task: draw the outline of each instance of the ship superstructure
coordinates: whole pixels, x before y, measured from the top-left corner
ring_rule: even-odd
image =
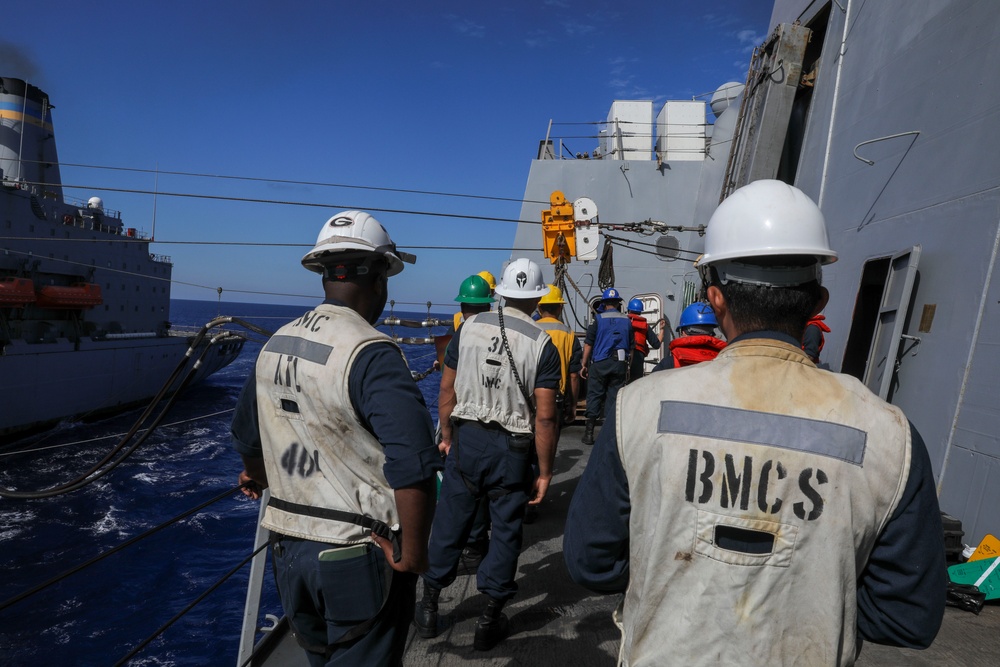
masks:
[[[189,338],[172,331],[169,318],[171,258],[149,252],[150,240],[135,228],[126,227],[119,212],[107,208],[98,196],[81,202],[64,197],[52,119],[52,105],[46,92],[20,79],[0,78],[0,406],[0,437],[51,424],[61,419],[111,413],[154,396],[187,350]],[[209,351],[199,372],[201,378],[231,362],[242,348],[242,341],[232,340]]]
[[[707,224],[716,205],[737,187],[761,178],[776,178],[798,186],[822,207],[838,262],[823,269],[831,299],[824,312],[831,328],[821,360],[833,370],[856,375],[874,392],[903,409],[925,439],[939,487],[941,509],[961,520],[970,545],[1000,528],[994,508],[1000,505],[1000,353],[1000,285],[995,275],[1000,244],[1000,139],[994,129],[1000,119],[1000,89],[993,74],[1000,64],[997,15],[992,3],[974,0],[946,0],[932,5],[895,0],[882,2],[779,0],[773,10],[770,36],[755,52],[745,84],[720,87],[716,94],[718,117],[701,116],[701,125],[669,101],[654,120],[652,101],[615,101],[595,150],[566,160],[555,139],[547,135],[531,165],[514,247],[541,247],[540,216],[552,192],[594,200],[599,218],[575,221],[592,242],[594,260],[566,265],[578,311],[611,279],[626,299],[641,293],[659,294],[670,326],[695,295],[697,280],[691,261],[703,250],[698,228]],[[611,243],[613,262],[601,261]],[[546,263],[542,253],[520,253]]]

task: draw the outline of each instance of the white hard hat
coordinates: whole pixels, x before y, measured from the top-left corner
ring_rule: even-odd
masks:
[[[337,259],[336,254],[366,252],[383,256],[389,264],[388,275],[392,276],[402,272],[404,262],[415,263],[415,256],[398,251],[382,225],[370,214],[360,211],[345,211],[336,214],[326,221],[320,231],[315,246],[302,259],[303,266],[311,271],[322,273],[326,264]]]
[[[758,180],[738,189],[719,205],[709,221],[705,235],[705,253],[695,262],[698,267],[714,266],[728,269],[729,277],[738,281],[779,286],[795,285],[819,278],[819,265],[835,262],[838,254],[830,248],[823,214],[815,203],[799,189],[777,180]],[[808,267],[762,267],[752,260],[775,256],[813,256],[818,263]]]
[[[542,277],[541,271],[536,263],[526,258],[519,258],[509,263],[504,271],[500,282],[496,288],[495,293],[500,296],[515,299],[528,299],[539,298],[548,293],[549,288]]]

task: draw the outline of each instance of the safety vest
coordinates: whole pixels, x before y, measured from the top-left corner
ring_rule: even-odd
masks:
[[[458,363],[454,385],[457,402],[451,417],[487,423],[494,422],[511,433],[533,433],[531,410],[510,366],[510,356],[512,356],[520,379],[528,396],[532,394],[543,348],[550,341],[549,336],[526,315],[512,308],[504,308],[503,312],[504,326],[501,334],[498,312],[479,313],[465,320],[459,340]],[[511,351],[509,356],[504,341],[504,335]]]
[[[256,382],[260,431],[264,446],[264,463],[272,496],[261,525],[279,533],[322,542],[345,544],[369,542],[371,529],[332,518],[330,510],[360,514],[391,525],[398,523],[394,494],[381,469],[386,454],[378,440],[363,427],[349,399],[348,382],[351,367],[359,351],[371,344],[389,344],[397,346],[354,311],[345,307],[323,304],[278,330],[265,345],[256,362]]]
[[[560,393],[566,394],[568,384],[569,366],[572,357],[575,335],[569,327],[555,318],[545,317],[536,321],[537,326],[548,333],[559,353],[561,364],[561,370]]]
[[[463,312],[456,312],[453,317],[453,327],[456,331],[463,322]]]
[[[810,319],[806,325],[806,329],[810,326],[815,326],[820,329],[820,340],[817,351],[817,358],[825,345],[825,338],[824,333],[830,333],[831,331],[830,327],[824,322],[825,318],[824,314],[818,314]]]
[[[630,352],[628,340],[631,324],[629,318],[619,311],[613,309],[595,315],[597,327],[595,340],[593,344],[592,361],[598,362],[608,358],[616,358],[616,350],[625,350],[626,361]]]
[[[649,352],[649,348],[647,338],[649,334],[648,322],[642,315],[631,313],[627,314],[630,320],[635,340],[635,348],[644,358]]]
[[[796,346],[770,339],[751,339],[728,345],[713,362],[649,376],[643,383],[622,388],[617,404],[617,443],[630,494],[629,533],[638,537],[629,544],[630,578],[619,616],[622,621],[621,657],[623,665],[850,665],[855,661],[857,634],[856,584],[875,541],[899,503],[910,470],[911,438],[907,419],[899,409],[879,399],[854,377],[818,370]]]
[[[688,366],[714,359],[722,349],[726,347],[726,342],[713,336],[707,335],[681,336],[672,340],[669,345],[669,349],[674,359],[674,368]]]

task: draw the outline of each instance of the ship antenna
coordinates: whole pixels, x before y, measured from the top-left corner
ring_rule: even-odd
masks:
[[[154,185],[152,224],[152,228],[150,237],[150,241],[155,241],[155,235],[156,209],[157,202],[158,182],[158,161],[155,166]]]

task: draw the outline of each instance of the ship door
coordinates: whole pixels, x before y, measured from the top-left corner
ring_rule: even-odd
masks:
[[[898,356],[917,272],[920,249],[918,245],[889,257],[866,261],[856,302],[851,331],[846,347],[842,371],[858,377],[873,393],[890,402],[893,384],[898,368]]]

